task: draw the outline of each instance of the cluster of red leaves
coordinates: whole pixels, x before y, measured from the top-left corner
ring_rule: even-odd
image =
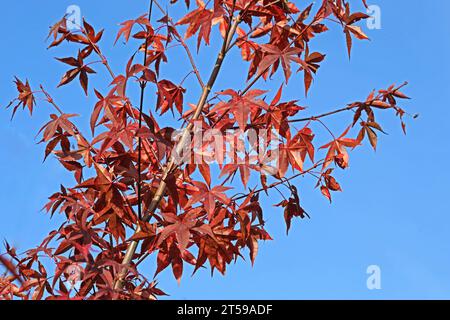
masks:
[[[111,77],[110,88],[106,94],[94,89],[96,103],[90,116],[90,128],[94,136],[91,140],[77,128],[72,119],[76,115],[64,113],[42,86],[33,92],[29,84],[15,79],[19,95],[11,104],[14,114],[20,106],[33,111],[36,95],[40,95],[58,111],[40,131],[45,148],[45,158],[51,155],[75,176],[76,183],[71,187],[63,187],[50,197],[45,209],[52,215],[59,213],[65,217],[65,222],[34,249],[18,255],[7,243],[5,254],[0,256],[0,263],[6,267],[6,273],[0,280],[0,297],[6,299],[154,299],[165,293],[139,271],[140,264],[150,255],[157,255],[156,275],[170,266],[176,279],[180,281],[186,263],[192,265],[195,272],[206,264],[224,274],[228,265],[243,256],[242,251],[247,248],[252,264],[257,256],[259,242],[272,239],[266,230],[260,199],[261,192],[268,193],[280,186],[289,189],[289,197],[276,206],[284,207],[284,216],[288,232],[294,217],[309,217],[301,205],[298,188],[292,184],[295,178],[309,174],[316,179],[323,194],[331,201],[331,192],[341,191],[341,187],[333,176],[333,166],[344,169],[349,166],[348,150],[358,147],[366,137],[375,149],[377,142],[377,131],[383,132],[375,117],[375,110],[394,110],[401,119],[406,114],[397,104],[397,100],[408,98],[394,86],[370,95],[366,101],[354,103],[326,114],[297,119],[296,115],[306,109],[295,101],[282,101],[283,83],[270,103],[266,102],[266,90],[251,88],[261,78],[266,79],[282,68],[286,85],[293,76],[292,67],[303,73],[305,92],[309,92],[313,77],[326,55],[310,50],[312,39],[329,29],[324,22],[337,20],[345,33],[350,54],[352,35],[359,39],[367,38],[355,22],[368,17],[362,13],[352,13],[348,2],[341,0],[322,0],[316,11],[312,4],[301,10],[287,0],[216,0],[212,6],[197,0],[195,9],[176,22],[163,12],[163,17],[153,24],[146,15],[122,23],[116,39],[137,39],[140,47],[129,60],[123,74],[115,75],[99,46],[103,31],[97,32],[85,20],[79,32],[67,30],[65,18],[53,26],[49,35],[53,40],[49,47],[56,47],[65,41],[81,46],[75,56],[57,59],[72,67],[62,78],[60,86],[68,84],[78,77],[83,91],[88,94],[88,76],[95,73],[93,66],[96,62],[88,62],[92,55],[97,55]],[[215,129],[222,133],[234,130],[264,129],[277,132],[280,156],[275,168],[271,168],[260,158],[245,152],[242,162],[220,165],[221,176],[213,180],[208,163],[170,166],[174,144],[171,137],[176,128],[161,126],[153,114],[142,109],[144,90],[151,85],[157,96],[155,110],[163,114],[175,107],[190,130],[193,120],[200,120],[203,130]],[[192,110],[184,111],[186,89],[178,81],[160,78],[160,68],[171,61],[169,54],[174,42],[186,50],[192,72],[196,74],[203,91],[201,100]],[[226,89],[209,98],[209,94],[219,72],[224,57],[235,46],[241,50],[243,60],[249,62],[248,86],[243,90]],[[207,84],[203,83],[185,39],[197,36],[197,51],[203,42],[208,45],[212,27],[219,23],[219,30],[224,39],[224,44]],[[351,125],[337,139],[320,118],[344,111],[355,111]],[[238,173],[245,189],[252,175],[259,176],[262,185],[246,194],[231,194],[233,177]],[[316,130],[326,128],[332,139],[320,148],[315,144]],[[126,90],[132,80],[139,84],[142,94],[139,106]],[[267,138],[258,154],[270,157],[269,144],[274,141]],[[361,129],[356,138],[349,138],[351,128],[360,123]],[[198,152],[208,155],[212,144],[204,143]],[[135,63],[136,52],[144,54],[144,64]],[[51,277],[45,268],[51,261],[56,267]],[[67,270],[77,270],[78,283]],[[324,157],[317,161],[319,150],[326,149]],[[185,38],[181,36],[180,26],[186,26]],[[306,123],[298,130],[295,123]],[[177,69],[181,63],[173,61]]]

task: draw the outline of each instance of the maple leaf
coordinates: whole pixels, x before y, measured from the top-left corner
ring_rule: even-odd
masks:
[[[7,269],[12,275],[19,279],[20,279],[20,277],[17,273],[17,269],[15,265],[12,262],[12,261],[6,258],[2,255],[0,255],[0,265],[1,265]]]
[[[258,219],[258,223],[262,226],[264,226],[265,222],[263,218],[263,211],[260,205],[259,200],[259,193],[255,194],[252,190],[249,194],[244,201],[239,207],[237,211],[235,211],[239,214],[242,212],[247,213],[251,213],[252,215],[250,222],[252,222],[256,220],[254,219]]]
[[[320,21],[328,17],[333,14],[334,9],[334,5],[333,2],[325,0],[323,2],[322,0],[322,5],[318,11],[317,12],[315,18],[318,21]]]
[[[328,149],[328,150],[323,166],[324,170],[328,166],[329,166],[331,162],[335,161],[340,167],[344,169],[348,167],[349,161],[349,157],[348,153],[346,149],[347,147],[354,148],[360,144],[360,140],[356,139],[345,138],[349,131],[351,126],[345,130],[341,136],[329,143],[319,148],[322,149]]]
[[[290,65],[292,60],[293,61],[298,63],[302,62],[298,56],[302,51],[301,49],[293,47],[288,47],[284,49],[281,49],[277,46],[270,44],[260,45],[265,54],[263,58],[258,67],[260,72],[264,72],[272,66],[272,76],[278,68],[280,61],[284,72],[286,83],[287,83],[292,73]]]
[[[19,94],[17,98],[10,102],[7,108],[11,107],[15,102],[19,102],[13,107],[12,115],[12,119],[13,118],[17,110],[21,105],[23,109],[27,107],[30,113],[31,116],[33,112],[33,108],[35,104],[35,98],[29,83],[27,79],[25,83],[24,83],[16,77],[14,82],[15,82],[17,90]]]
[[[292,168],[298,170],[303,171],[303,165],[306,153],[304,146],[300,143],[294,140],[290,140],[285,144],[280,144],[279,151],[280,149],[279,161],[279,165],[278,165],[280,177],[284,177],[288,169],[289,164],[291,164]]]
[[[172,213],[168,212],[163,213],[163,219],[170,224],[163,228],[159,235],[156,245],[160,246],[170,235],[175,234],[177,240],[177,244],[180,252],[184,252],[188,246],[192,232],[196,232],[201,234],[205,234],[209,236],[213,239],[216,239],[211,229],[208,225],[202,224],[199,218],[203,215],[202,208],[196,208],[185,213],[179,216]]]
[[[286,224],[286,233],[288,234],[291,226],[291,222],[294,217],[299,217],[303,219],[310,216],[306,212],[300,205],[300,200],[298,194],[297,188],[291,185],[290,188],[291,192],[291,196],[288,200],[284,200],[274,206],[283,207],[284,209],[284,216]]]
[[[124,37],[126,42],[128,42],[131,35],[132,29],[133,28],[135,24],[146,25],[150,24],[149,23],[148,18],[147,20],[146,15],[142,15],[136,19],[127,20],[127,21],[121,23],[121,27],[122,26],[119,30],[115,40],[115,44],[117,42],[122,35]]]
[[[262,240],[265,241],[269,240],[273,240],[267,232],[263,229],[255,227],[252,226],[250,230],[250,234],[246,242],[247,246],[249,249],[249,254],[252,265],[254,265],[256,258],[258,253],[259,247],[258,241]]]
[[[137,124],[125,126],[125,127],[118,123],[110,124],[109,123],[104,126],[108,128],[108,131],[102,133],[96,137],[94,139],[91,143],[91,145],[94,145],[102,141],[103,141],[101,146],[97,154],[97,158],[103,156],[106,151],[110,148],[115,146],[118,141],[122,141],[128,148],[133,148],[133,140],[135,137],[135,133],[137,129]]]
[[[326,186],[321,186],[321,191],[324,196],[330,201],[331,204],[332,201],[331,194],[329,190]]]
[[[62,151],[66,154],[68,151],[67,149],[70,149],[70,143],[67,136],[62,133],[58,132],[47,145],[45,150],[44,163],[47,158],[53,151],[59,142],[60,144],[62,149],[66,149]]]
[[[50,29],[47,37],[47,41],[52,35],[53,37],[53,39],[56,40],[60,29],[66,29],[67,27],[67,21],[66,17],[64,17],[58,21],[53,25],[48,28]]]
[[[226,269],[226,265],[232,262],[234,258],[237,258],[240,254],[238,246],[233,243],[238,233],[234,230],[235,222],[231,220],[228,226],[224,226],[224,220],[230,212],[224,208],[218,209],[218,213],[210,224],[216,237],[216,241],[209,237],[203,237],[199,239],[198,246],[199,250],[198,251],[197,264],[196,262],[194,273],[202,266],[204,265],[206,261],[209,261],[211,268],[211,275],[216,268],[220,273],[225,274]]]
[[[361,127],[362,127],[358,135],[357,140],[360,142],[362,142],[366,135],[366,133],[370,143],[375,151],[377,147],[377,143],[378,139],[377,134],[375,131],[376,130],[386,134],[378,123],[369,121],[369,122],[362,121],[361,123]]]
[[[100,30],[97,34],[95,31],[93,27],[83,19],[83,24],[84,30],[83,30],[86,35],[90,41],[89,42],[90,45],[98,43],[101,39],[103,35],[104,30]]]
[[[307,50],[305,54],[306,57],[304,61],[300,59],[300,66],[299,71],[302,70],[304,71],[304,77],[305,95],[307,96],[309,90],[313,79],[312,75],[316,73],[320,66],[318,63],[324,60],[325,56],[325,55],[315,52],[309,54]]]
[[[198,202],[202,202],[206,211],[208,215],[208,220],[213,215],[216,204],[216,200],[223,204],[229,204],[230,200],[226,195],[225,192],[232,189],[231,187],[227,187],[219,185],[212,188],[212,189],[204,183],[197,181],[193,181],[192,183],[198,190],[194,193],[185,206],[185,208],[189,207]]]
[[[96,72],[88,66],[83,63],[84,55],[81,50],[78,53],[78,58],[76,59],[72,57],[64,58],[57,58],[57,60],[74,67],[76,67],[66,72],[59,84],[58,87],[60,87],[69,83],[75,79],[79,74],[79,80],[82,87],[86,95],[88,94],[87,89],[88,91],[88,75]]]
[[[331,174],[332,173],[334,169],[330,168],[323,172],[318,182],[317,183],[316,187],[321,186],[320,188],[321,192],[330,202],[331,203],[332,202],[331,191],[337,192],[342,190],[341,186]],[[321,185],[322,180],[324,180],[324,185]]]
[[[313,144],[312,143],[313,140],[315,136],[312,130],[307,126],[305,126],[305,127],[298,131],[296,135],[292,138],[292,140],[297,141],[304,147],[304,150],[307,154],[312,162],[314,162],[315,149]]]
[[[95,132],[95,127],[96,129],[98,119],[102,110],[103,110],[109,106],[120,106],[122,101],[122,98],[113,95],[114,90],[110,91],[108,95],[105,98],[98,90],[94,89],[95,94],[99,100],[95,105],[90,119],[90,125],[91,131],[94,136]]]
[[[266,105],[263,100],[255,100],[255,98],[265,93],[267,91],[257,90],[252,90],[248,92],[242,96],[237,92],[231,89],[229,89],[218,93],[221,95],[228,95],[232,98],[227,102],[220,102],[211,110],[209,114],[216,113],[222,114],[230,111],[233,115],[241,130],[245,131],[250,115],[256,113],[260,109],[267,109]]]
[[[256,164],[257,156],[249,156],[247,153],[244,159],[239,159],[236,154],[235,157],[236,161],[232,163],[226,164],[222,169],[221,173],[219,177],[220,178],[226,175],[229,177],[233,176],[239,169],[241,180],[245,188],[247,187],[247,184],[250,177],[250,173],[252,169],[257,170],[258,168]]]
[[[180,86],[175,85],[175,84],[168,80],[162,80],[157,83],[158,91],[158,96],[156,110],[161,109],[161,114],[166,113],[169,109],[173,112],[174,105],[181,115],[183,112],[183,96],[186,90]]]
[[[97,175],[95,178],[91,178],[77,185],[76,189],[92,188],[101,192],[107,204],[107,207],[112,208],[116,210],[116,214],[120,216],[123,215],[123,211],[117,209],[121,207],[123,202],[123,198],[120,191],[127,191],[128,188],[127,185],[122,182],[116,180],[112,171],[105,168],[97,163],[94,163],[95,168]]]
[[[330,176],[331,175],[326,175],[325,179],[327,188],[328,188],[333,191],[342,191],[342,190],[339,184],[334,177]]]
[[[288,117],[296,115],[300,111],[306,109],[298,105],[296,100],[285,102],[280,103],[282,92],[283,86],[281,85],[275,96],[269,106],[266,113],[260,116],[260,122],[264,125],[269,127],[273,127],[282,137],[287,138],[290,134],[290,128],[288,120]],[[259,119],[255,121],[258,122]]]
[[[194,35],[198,32],[197,46],[197,50],[199,50],[202,38],[209,46],[209,41],[214,13],[212,10],[206,9],[205,5],[202,0],[197,0],[198,8],[195,10],[189,13],[178,21],[176,24],[181,25],[189,24],[189,25],[186,31],[185,38],[189,38]]]
[[[52,26],[51,26],[46,40],[47,40],[51,37],[53,37],[53,42],[49,45],[48,49],[49,48],[57,46],[65,40],[70,33],[67,29],[67,21],[66,17],[63,17],[62,19],[57,22]],[[61,34],[60,38],[58,40],[58,34]]]
[[[172,266],[173,275],[179,284],[183,273],[183,260],[193,265],[197,262],[194,256],[187,250],[180,251],[177,245],[172,241],[166,241],[164,246],[159,250],[157,257],[157,269],[155,272],[155,276],[170,265]]]
[[[74,153],[78,154],[83,157],[85,165],[90,168],[92,166],[93,162],[92,152],[96,150],[92,147],[92,145],[81,135],[79,134],[75,136],[77,140],[78,150]]]
[[[55,135],[58,130],[62,130],[68,133],[69,135],[74,136],[76,129],[75,125],[68,119],[79,115],[74,114],[63,114],[59,116],[51,113],[50,117],[52,120],[48,122],[39,130],[38,134],[42,132],[43,136],[41,142],[46,142],[52,139]]]
[[[236,42],[236,44],[241,50],[241,55],[244,61],[250,61],[252,57],[252,52],[256,50],[258,48],[258,44],[250,40],[249,40],[247,35],[242,28],[238,27],[237,29],[237,33],[239,37]]]
[[[346,6],[345,14],[343,18],[344,26],[344,31],[346,38],[348,53],[349,57],[351,56],[352,42],[352,34],[358,39],[363,40],[369,40],[368,36],[362,31],[361,27],[353,25],[354,23],[363,19],[366,19],[370,17],[369,15],[359,12],[351,14],[348,2]]]
[[[406,81],[403,85],[398,88],[395,87],[395,85],[391,85],[387,90],[379,90],[380,95],[382,95],[382,101],[376,101],[378,105],[377,106],[382,108],[388,108],[396,105],[397,103],[396,98],[403,99],[410,99],[409,97],[400,91],[400,88],[407,84],[407,82]],[[386,101],[389,102],[389,107],[386,102]]]
[[[134,77],[137,73],[143,72],[144,79],[150,72],[147,67],[140,64],[134,64],[133,62],[135,55],[133,55],[128,61],[125,70],[125,75],[121,74],[115,77],[111,83],[111,84],[115,86],[115,90],[119,96],[126,96],[125,91],[126,91],[127,83],[131,77]],[[144,80],[147,81],[147,79]]]
[[[295,169],[301,171],[303,170],[303,164],[307,155],[309,155],[311,161],[314,161],[314,146],[311,144],[314,137],[310,128],[305,127],[295,135],[292,139],[288,137],[288,141],[284,144],[280,144],[279,167],[279,175],[284,178],[289,164]]]

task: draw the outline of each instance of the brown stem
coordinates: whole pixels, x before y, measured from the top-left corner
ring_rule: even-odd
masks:
[[[42,92],[46,97],[47,101],[62,115],[64,114],[57,104],[55,103],[53,99],[50,95],[44,88],[41,84],[40,87],[40,88]]]
[[[82,33],[84,34],[89,42],[93,49],[100,58],[103,65],[105,66],[109,73],[112,79],[115,79],[115,75],[110,66],[107,59],[106,58],[103,54],[101,50],[98,46],[97,44],[93,43],[89,36],[84,28],[81,28]]]
[[[202,89],[205,87],[204,83],[201,77],[192,54],[189,48],[183,38],[178,32],[176,28],[176,24],[174,23],[172,18],[168,16],[168,15],[164,9],[159,3],[157,0],[153,0],[158,8],[160,10],[163,15],[168,17],[168,21],[171,25],[174,34],[177,39],[177,41],[179,41],[181,45],[184,49],[188,57],[190,63],[195,74],[197,78],[198,82]]]
[[[315,116],[308,117],[306,118],[294,119],[287,121],[290,123],[294,123],[310,121],[316,120],[318,119],[332,115],[346,111],[351,110],[357,107],[357,106],[350,105],[346,107],[325,113]]]
[[[285,178],[264,188],[256,189],[258,190],[253,191],[253,194],[257,194],[263,191],[265,191],[272,188],[275,188],[280,185],[311,172],[322,164],[324,160],[321,160],[315,164],[310,168],[306,170],[292,176],[288,178]],[[237,197],[232,197],[232,200],[235,201],[241,200],[247,198],[249,194],[247,194]]]
[[[312,116],[303,118],[288,120],[286,121],[289,123],[295,123],[311,121],[315,121],[322,118],[336,114],[354,109],[355,108],[359,107],[359,105],[349,105],[349,106],[339,109],[321,114],[316,116]],[[238,126],[234,126],[230,128],[227,128],[227,130],[238,130],[239,128]],[[214,123],[213,127],[219,122],[224,115],[223,114],[219,120]],[[247,128],[252,127],[252,125],[248,125]]]
[[[192,67],[193,71],[195,74],[197,78],[199,84],[202,88],[205,86],[203,81],[202,80],[198,69],[195,63],[195,61],[189,48],[182,37],[175,28],[175,25],[172,23],[173,28],[173,29],[178,40],[185,50]],[[169,18],[169,21],[173,22],[171,18]]]
[[[90,42],[93,46],[94,50],[99,56],[102,60],[103,65],[105,66],[109,73],[112,79],[115,79],[115,75],[110,66],[107,59],[106,58],[101,51],[99,47],[95,44],[94,45],[90,39],[89,40]]]
[[[233,18],[233,22],[231,23],[224,39],[222,47],[217,57],[216,62],[207,83],[203,88],[202,94],[197,104],[195,112],[190,122],[185,129],[176,147],[175,154],[172,155],[162,175],[160,183],[150,204],[146,213],[143,218],[144,221],[148,221],[158,206],[165,193],[167,185],[166,180],[168,176],[176,166],[176,154],[180,154],[183,149],[184,145],[187,141],[193,128],[193,122],[199,118],[206,103],[209,95],[220,71],[228,48],[233,38],[240,20],[240,14],[237,17]],[[140,242],[135,240],[130,242],[123,260],[121,265],[125,267],[132,261],[138,245]],[[127,269],[123,267],[115,284],[115,289],[119,290],[123,288],[124,282],[123,280],[127,273]],[[140,227],[138,226],[135,232],[136,233],[140,232]]]

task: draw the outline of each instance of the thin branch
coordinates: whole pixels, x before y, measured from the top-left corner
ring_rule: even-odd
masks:
[[[351,110],[359,106],[355,106],[349,105],[347,107],[324,113],[316,116],[307,117],[307,118],[294,119],[287,121],[290,123],[294,123],[303,122],[312,121],[329,116],[339,113]]]
[[[112,79],[114,79],[116,78],[114,73],[111,68],[107,59],[106,58],[103,54],[100,48],[97,44],[93,43],[86,31],[83,27],[79,27],[81,28],[81,32],[85,35],[93,49],[100,58],[103,65],[105,66],[109,73]]]
[[[180,43],[181,45],[184,49],[188,57],[189,61],[196,76],[199,84],[203,90],[205,85],[201,77],[198,67],[197,67],[194,59],[192,54],[183,37],[179,34],[177,29],[176,28],[176,24],[174,23],[172,18],[168,15],[164,9],[159,3],[157,0],[153,0],[155,4],[164,16],[166,16],[173,30],[174,35]]]
[[[334,134],[325,123],[321,120],[316,118],[314,121],[316,121],[320,123],[328,132],[332,137],[335,142],[337,139],[335,135]]]
[[[360,106],[356,105],[349,105],[347,107],[328,112],[316,116],[312,116],[303,118],[288,120],[286,121],[289,123],[295,123],[312,121],[316,121],[322,118],[336,114],[354,109]],[[225,112],[213,125],[213,128],[226,114]],[[236,130],[241,129],[237,126],[234,126],[230,128],[227,128],[227,130]],[[246,126],[248,127],[247,128],[257,127],[250,124]]]
[[[295,179],[308,173],[309,173],[321,165],[324,161],[325,160],[321,160],[308,169],[292,176],[288,178],[285,178],[268,186],[265,188],[261,188],[256,190],[251,193],[256,194],[257,194],[270,189],[275,188],[278,186]],[[237,197],[234,196],[230,198],[234,201],[236,201],[244,199],[248,197],[250,193]]]
[[[44,88],[41,84],[40,87],[40,88],[42,92],[46,97],[47,102],[48,102],[62,115],[64,114],[57,104],[55,103],[53,99],[50,95]]]

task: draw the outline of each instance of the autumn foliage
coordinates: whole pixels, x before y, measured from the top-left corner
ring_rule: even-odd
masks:
[[[249,253],[251,264],[256,260],[259,241],[272,240],[266,228],[264,210],[259,199],[282,189],[284,201],[273,204],[284,218],[288,232],[294,218],[307,218],[312,211],[303,209],[295,180],[302,175],[317,180],[317,189],[331,202],[333,193],[342,190],[333,173],[349,166],[349,152],[367,141],[375,150],[379,133],[384,132],[376,117],[380,113],[389,113],[399,117],[404,130],[403,118],[407,114],[396,102],[409,98],[400,91],[405,84],[370,93],[367,98],[316,116],[297,101],[283,101],[283,88],[292,84],[308,92],[326,54],[314,51],[314,40],[331,27],[342,29],[350,56],[353,40],[367,38],[358,21],[368,18],[367,14],[352,11],[349,1],[333,0],[290,2],[283,0],[220,0],[180,4],[161,3],[149,0],[149,13],[121,23],[115,41],[128,43],[133,53],[120,74],[113,70],[101,44],[103,33],[84,20],[78,31],[68,30],[65,17],[50,28],[49,47],[57,47],[67,43],[75,47],[73,56],[58,58],[67,68],[57,87],[80,84],[80,94],[94,94],[98,102],[81,110],[91,110],[90,132],[80,132],[75,123],[76,115],[58,104],[43,85],[34,87],[27,81],[15,79],[18,95],[8,106],[14,115],[19,109],[26,109],[32,114],[39,104],[39,112],[45,112],[43,104],[47,103],[54,111],[40,131],[40,141],[45,147],[45,158],[53,157],[74,176],[73,186],[61,186],[50,198],[45,207],[47,212],[64,216],[65,223],[50,233],[37,247],[20,254],[7,242],[0,260],[6,271],[0,278],[0,299],[155,299],[165,293],[157,287],[155,276],[170,267],[179,282],[187,264],[192,265],[195,272],[205,266],[224,274],[228,265]],[[217,88],[215,81],[227,67],[227,56],[233,50],[238,50],[242,59],[248,63],[248,70],[235,70],[234,74],[248,84],[243,88]],[[221,43],[206,78],[199,72],[196,51],[208,50],[213,31]],[[171,60],[171,49],[180,45],[185,54],[185,74],[175,80],[160,77],[162,69],[181,62]],[[338,113],[349,114],[349,123],[342,123],[340,132],[332,132],[325,122]],[[184,81],[196,81],[201,91],[197,101],[186,101]],[[152,254],[157,256],[154,278],[146,276],[153,270],[142,270],[141,263]],[[187,12],[176,21],[164,11],[171,4]],[[102,88],[90,88],[89,78],[104,73],[106,82]],[[161,121],[162,114],[172,115],[178,126],[172,127]],[[316,135],[324,136],[329,143],[316,145]],[[139,87],[140,96],[130,96],[128,88]],[[200,144],[191,138],[199,131],[204,134]],[[218,146],[235,146],[220,151],[214,139],[223,135]],[[282,75],[280,83],[273,84],[276,74]],[[264,88],[268,84],[279,89],[272,92]],[[252,144],[246,133],[257,134]],[[186,147],[191,151],[182,155]]]

